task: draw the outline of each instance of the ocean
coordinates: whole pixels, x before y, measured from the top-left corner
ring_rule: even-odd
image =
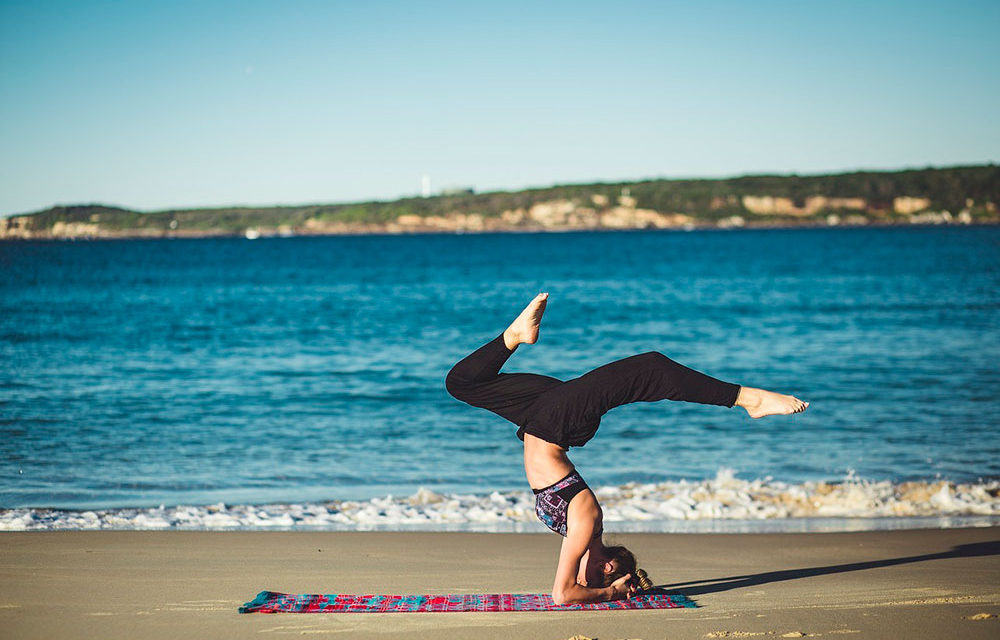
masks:
[[[501,332],[539,290],[551,293],[539,343],[520,348],[505,368],[568,378],[615,359],[653,349],[723,380],[794,394],[812,403],[805,414],[752,421],[742,410],[667,402],[626,406],[607,414],[595,439],[569,455],[603,502],[608,530],[717,530],[726,521],[791,530],[820,526],[877,527],[1000,523],[1000,227],[896,227],[507,234],[190,239],[0,243],[0,529],[93,528],[360,528],[542,531],[534,517],[514,425],[450,398],[443,380],[452,363]]]

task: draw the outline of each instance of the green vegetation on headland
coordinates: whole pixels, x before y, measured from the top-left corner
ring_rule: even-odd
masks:
[[[511,192],[474,193],[470,191],[387,201],[323,205],[167,210],[147,213],[99,205],[58,206],[34,213],[0,219],[0,238],[193,237],[227,235],[277,235],[434,232],[529,231],[766,226],[823,226],[880,224],[1000,223],[1000,167],[992,165],[810,176],[759,175],[720,179],[660,179],[635,182],[565,185]]]

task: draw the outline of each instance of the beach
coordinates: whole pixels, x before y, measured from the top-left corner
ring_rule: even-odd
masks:
[[[226,638],[307,636],[365,638],[543,638],[555,640],[581,635],[590,638],[852,637],[863,638],[996,638],[1000,625],[1000,536],[996,527],[979,528],[796,534],[622,534],[617,541],[631,547],[655,583],[691,597],[699,608],[649,611],[586,611],[522,613],[238,614],[237,607],[263,589],[297,593],[538,593],[550,590],[560,539],[552,534],[353,532],[60,531],[3,533],[0,541],[0,624],[5,638]]]

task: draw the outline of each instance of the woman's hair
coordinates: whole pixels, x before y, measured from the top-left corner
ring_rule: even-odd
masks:
[[[627,574],[631,574],[636,581],[640,590],[647,590],[652,588],[653,584],[644,570],[637,568],[637,562],[633,553],[623,546],[611,546],[604,549],[607,554],[609,559],[615,561],[616,566],[616,570],[610,573],[605,575],[603,586],[608,586],[616,580]]]

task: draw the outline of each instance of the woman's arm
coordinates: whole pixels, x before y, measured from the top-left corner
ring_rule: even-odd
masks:
[[[591,587],[580,584],[577,573],[581,573],[581,562],[591,543],[601,514],[599,506],[588,490],[580,494],[572,500],[567,515],[567,535],[562,545],[552,593],[553,600],[558,604],[597,602],[626,598],[635,590],[629,583],[631,576],[627,574],[607,587]]]
[[[614,582],[609,586],[596,588],[585,586],[577,582],[577,573],[580,563],[589,543],[589,539],[578,540],[579,536],[567,536],[564,540],[562,546],[552,594],[553,601],[557,604],[565,604],[599,602],[626,598],[635,590],[629,583],[631,575],[627,574]]]

